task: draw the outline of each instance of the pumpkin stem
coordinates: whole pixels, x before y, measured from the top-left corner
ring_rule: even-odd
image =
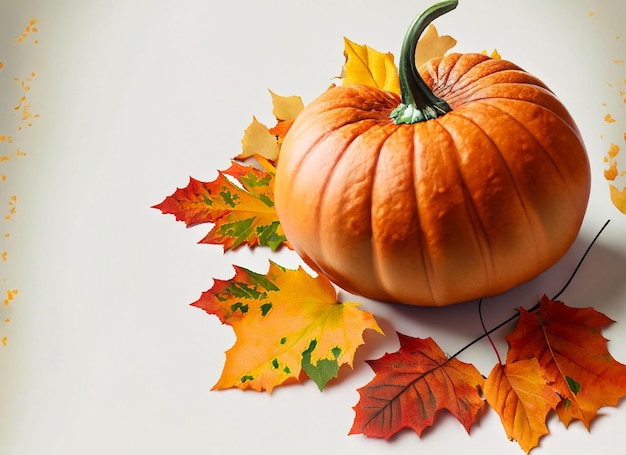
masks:
[[[402,102],[398,107],[391,112],[390,116],[396,124],[412,124],[437,118],[452,110],[446,101],[436,96],[423,80],[415,64],[415,53],[418,40],[430,23],[440,16],[456,8],[459,0],[448,0],[431,6],[414,20],[410,26],[404,38],[399,61],[399,73]]]

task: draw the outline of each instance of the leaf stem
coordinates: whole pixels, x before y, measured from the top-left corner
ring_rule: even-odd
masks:
[[[398,70],[399,74],[402,103],[391,112],[390,116],[396,124],[412,124],[436,118],[452,111],[447,102],[435,95],[421,77],[415,63],[415,53],[418,39],[431,22],[440,16],[456,8],[459,0],[446,0],[430,7],[415,19],[409,27],[404,38],[399,60]]]

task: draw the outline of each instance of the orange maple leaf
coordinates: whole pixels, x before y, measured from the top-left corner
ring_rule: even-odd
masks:
[[[426,427],[432,426],[439,411],[446,409],[458,419],[468,432],[484,403],[479,394],[479,389],[483,383],[483,378],[480,373],[473,365],[464,363],[455,358],[448,358],[431,338],[423,339],[399,334],[400,347],[397,352],[386,354],[378,360],[367,361],[376,374],[370,383],[359,389],[360,399],[355,408],[356,416],[350,434],[362,433],[370,437],[389,438],[404,428],[411,428],[420,436]]]
[[[556,407],[560,400],[556,392],[548,385],[551,381],[548,376],[548,372],[544,370],[536,359],[532,358],[503,365],[498,363],[492,370],[483,387],[483,392],[488,403],[499,415],[509,439],[517,441],[524,451],[528,452],[538,445],[539,438],[549,432],[546,423],[547,414]]]
[[[514,332],[506,338],[510,346],[507,356],[507,364],[527,359],[536,358],[541,366],[555,380],[550,386],[562,397],[555,410],[561,420],[567,427],[572,420],[580,420],[589,429],[590,423],[602,406],[615,406],[619,400],[626,395],[626,365],[616,362],[607,349],[606,340],[601,334],[601,330],[613,321],[605,315],[592,308],[573,308],[543,296],[539,308],[535,311],[520,310],[520,320]]]
[[[322,390],[330,379],[337,376],[339,368],[343,365],[352,365],[354,355],[358,347],[363,344],[362,334],[367,328],[382,333],[372,314],[358,309],[358,304],[349,302],[338,303],[335,289],[329,280],[321,275],[314,278],[302,269],[288,270],[271,261],[269,270],[265,276],[235,265],[236,276],[229,280],[215,280],[213,287],[204,293],[193,305],[219,317],[222,323],[232,326],[236,336],[236,344],[227,351],[225,364],[221,377],[213,389],[237,388],[271,392],[275,386],[299,380],[303,370]]]
[[[211,182],[204,182],[191,178],[187,187],[178,189],[154,207],[166,214],[173,214],[178,221],[184,221],[187,226],[203,223],[214,223],[213,228],[199,243],[222,244],[225,250],[236,248],[244,243],[251,247],[259,245],[268,246],[273,250],[287,243],[274,207],[273,196],[275,168],[271,163],[261,157],[257,157],[258,162],[264,167],[260,169],[233,161],[231,167],[224,171],[220,171],[217,178]]]

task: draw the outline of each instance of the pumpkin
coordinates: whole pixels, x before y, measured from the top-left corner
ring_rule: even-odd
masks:
[[[278,160],[275,183],[275,208],[289,242],[304,260],[345,290],[371,299],[425,306],[440,306],[498,295],[538,275],[561,259],[577,237],[587,206],[590,189],[590,171],[586,148],[574,120],[556,96],[537,78],[512,63],[480,54],[451,54],[431,60],[416,70],[414,53],[418,37],[433,19],[456,7],[457,1],[449,1],[433,6],[414,21],[405,37],[399,61],[401,96],[368,86],[352,84],[331,87],[302,111],[285,137]]]

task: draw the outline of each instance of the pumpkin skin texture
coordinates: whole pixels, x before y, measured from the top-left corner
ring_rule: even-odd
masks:
[[[395,124],[389,115],[401,102],[399,95],[357,84],[331,87],[301,112],[284,140],[277,166],[275,185],[275,208],[290,244],[302,258],[345,290],[373,299],[423,306],[440,306],[497,295],[542,273],[560,259],[574,242],[586,211],[590,189],[590,170],[586,150],[577,126],[561,102],[541,81],[509,61],[490,58],[481,54],[452,54],[429,61],[418,71],[426,84],[453,109],[438,118],[412,124]]]

